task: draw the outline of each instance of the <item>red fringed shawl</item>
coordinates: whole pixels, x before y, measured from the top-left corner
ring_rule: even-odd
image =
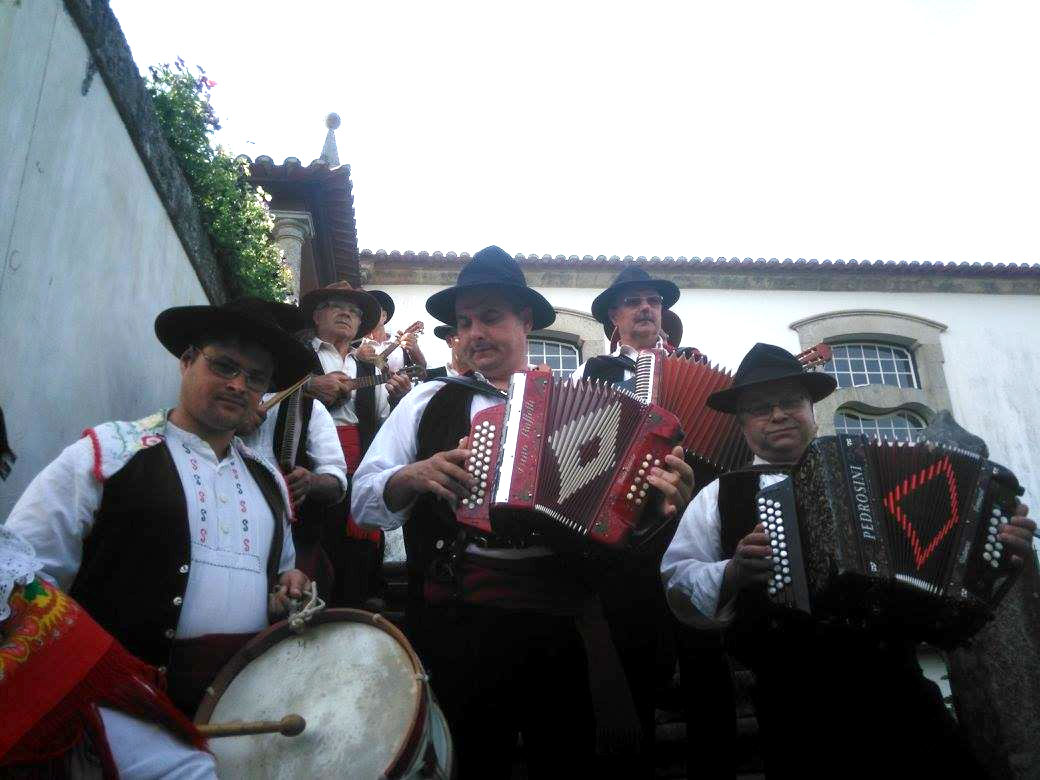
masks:
[[[130,654],[69,597],[38,579],[21,589],[16,589],[10,600],[11,615],[0,627],[0,768],[51,764],[88,737],[102,764],[106,777],[117,777],[97,706],[114,708],[141,720],[158,723],[185,742],[205,750],[205,740],[188,719],[175,708],[163,690],[158,671]]]

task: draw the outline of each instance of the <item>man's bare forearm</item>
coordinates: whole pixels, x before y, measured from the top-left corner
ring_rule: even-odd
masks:
[[[385,484],[383,496],[387,509],[393,512],[398,512],[408,506],[416,497],[416,493],[410,484],[407,473],[410,466],[404,466],[395,473]]]

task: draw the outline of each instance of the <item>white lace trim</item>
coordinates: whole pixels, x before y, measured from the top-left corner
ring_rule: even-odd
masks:
[[[42,565],[36,557],[34,549],[27,541],[4,526],[0,526],[0,622],[6,620],[10,614],[9,600],[16,586],[24,586],[31,582]]]

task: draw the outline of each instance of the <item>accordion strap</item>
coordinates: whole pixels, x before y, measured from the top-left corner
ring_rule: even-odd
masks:
[[[732,475],[753,474],[761,475],[766,474],[778,474],[791,475],[795,468],[795,464],[753,464],[748,466],[726,472],[726,476]]]
[[[498,398],[505,400],[508,396],[507,393],[495,387],[482,379],[466,376],[454,377],[444,376],[442,377],[435,377],[428,380],[465,387],[487,396]]]

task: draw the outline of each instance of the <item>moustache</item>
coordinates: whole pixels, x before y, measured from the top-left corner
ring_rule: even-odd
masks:
[[[216,398],[216,400],[221,401],[238,406],[242,408],[246,408],[246,402],[244,398],[242,398],[225,394],[219,394]]]

